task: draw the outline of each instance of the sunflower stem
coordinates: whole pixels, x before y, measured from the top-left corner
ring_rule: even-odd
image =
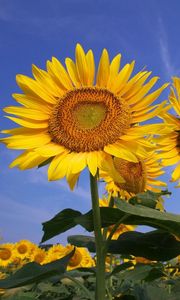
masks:
[[[90,172],[90,186],[91,190],[92,208],[93,212],[94,232],[95,236],[96,252],[96,283],[95,300],[104,300],[105,298],[105,251],[103,244],[104,244],[101,229],[101,220],[99,204],[98,188],[97,183],[97,173],[94,177]]]

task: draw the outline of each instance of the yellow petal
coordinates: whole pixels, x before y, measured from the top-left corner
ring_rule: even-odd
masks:
[[[123,145],[114,144],[110,144],[104,147],[104,151],[116,157],[117,157],[130,161],[134,162],[138,162],[138,160],[136,156],[127,148]]]
[[[42,88],[38,82],[26,76],[20,74],[16,76],[16,79],[17,83],[22,90],[23,90],[25,94],[39,97],[45,101],[53,104],[56,103],[56,99],[53,96],[53,95],[48,94],[47,91]]]
[[[119,54],[115,56],[112,61],[110,65],[110,73],[108,82],[107,87],[107,88],[111,90],[111,86],[113,86],[114,82],[114,81],[117,77],[117,75],[119,71],[120,66],[121,54]]]
[[[79,44],[77,44],[76,49],[76,66],[79,77],[82,84],[84,86],[88,85],[88,67],[86,59],[86,56],[84,51],[81,45]]]
[[[142,86],[150,75],[151,75],[152,72],[151,72],[143,71],[145,72],[140,72],[138,73],[128,81],[126,85],[122,88],[120,95],[123,95],[126,99],[130,99],[131,98],[135,95],[141,90]]]
[[[7,134],[18,135],[34,135],[39,133],[43,134],[44,133],[46,134],[47,132],[42,129],[34,129],[30,128],[18,127],[19,128],[15,128],[6,130],[2,130],[1,133]]]
[[[86,159],[86,155],[87,157],[86,153],[79,152],[79,153],[72,152],[71,155],[71,163],[69,164],[69,168],[68,173],[70,173],[75,174],[80,172],[85,168],[87,164]]]
[[[2,140],[0,141],[8,145],[7,146],[7,147],[13,149],[30,149],[44,145],[50,142],[51,140],[51,136],[50,138],[49,134],[36,134],[34,135],[16,135],[9,137],[0,139]]]
[[[22,94],[12,94],[12,97],[19,103],[28,108],[30,108],[34,109],[39,110],[48,114],[51,113],[52,109],[53,106],[51,104],[44,101],[40,98]]]
[[[69,159],[68,152],[68,151],[64,152],[63,153],[56,156],[54,158],[51,162],[48,169],[48,179],[49,181],[54,180],[56,180],[64,177],[67,171],[68,166],[67,163],[67,156]],[[63,162],[66,157],[66,164],[63,164]]]
[[[164,153],[160,153],[160,155],[159,156],[164,159],[165,158],[170,158],[175,157],[179,155],[179,150],[176,148],[173,149],[169,151]]]
[[[153,77],[150,81],[141,88],[139,92],[132,97],[128,99],[128,103],[132,105],[133,105],[141,100],[149,91],[155,84],[159,78],[160,77]]]
[[[165,102],[167,101],[165,101],[163,102],[157,107],[152,111],[148,113],[147,112],[140,114],[139,115],[135,117],[133,115],[133,123],[137,123],[145,121],[150,119],[158,115],[160,111],[161,113],[164,108]],[[155,106],[151,107],[151,109],[155,108],[153,107]]]
[[[88,85],[91,86],[94,84],[95,71],[95,67],[94,56],[92,50],[89,50],[86,55],[86,58],[88,70]]]
[[[179,157],[177,156],[175,157],[166,159],[162,161],[161,165],[164,166],[168,166],[173,165],[179,162]]]
[[[136,103],[133,107],[133,108],[138,109],[145,107],[149,105],[153,102],[159,97],[161,93],[169,84],[164,84],[162,87],[150,94],[144,98],[139,101],[141,102]]]
[[[104,49],[101,56],[98,68],[96,82],[97,82],[97,86],[102,87],[106,87],[109,78],[110,66],[109,57],[108,53],[106,49]]]
[[[69,176],[67,176],[67,181],[71,190],[74,190],[74,188],[79,178],[80,173],[76,173],[78,174],[69,174]]]
[[[42,157],[33,151],[26,151],[20,155],[10,164],[10,168],[17,166],[22,170],[23,170],[36,167],[37,166],[42,163],[42,162],[46,160],[44,157]]]
[[[173,172],[172,175],[172,181],[176,181],[176,180],[180,179],[180,165],[179,163]]]
[[[47,121],[43,121],[39,122],[35,120],[34,119],[34,123],[33,120],[23,119],[16,118],[14,117],[6,116],[6,118],[7,118],[22,126],[29,128],[38,128],[36,129],[44,128],[48,128],[49,125]]]
[[[130,77],[134,68],[135,61],[134,61],[130,64],[126,64],[123,68],[119,73],[113,86],[112,87],[112,91],[118,94],[122,92],[121,91],[124,86]]]
[[[97,166],[98,159],[97,152],[95,151],[93,152],[88,152],[87,155],[87,164],[90,171],[93,176],[95,176],[97,172],[97,168],[98,164]]]
[[[49,63],[48,70],[48,71],[51,75],[55,81],[59,86],[59,84],[61,85],[68,90],[73,88],[72,83],[67,72],[66,71],[64,67],[59,60],[54,57],[52,57],[52,63]]]
[[[76,66],[72,59],[68,58],[66,58],[65,63],[66,63],[66,67],[68,71],[70,77],[75,87],[81,87],[81,83],[79,77],[76,67]]]
[[[58,97],[62,96],[63,92],[63,90],[54,82],[49,74],[45,71],[41,69],[34,65],[32,65],[32,72],[35,79],[40,83],[43,88],[43,89],[48,90],[46,91],[56,97]]]
[[[47,114],[39,110],[36,110],[28,108],[12,106],[10,106],[3,109],[6,113],[7,113],[15,115],[19,117],[24,117],[26,118],[40,121],[49,120],[50,117],[49,114]]]
[[[115,168],[113,161],[112,156],[102,151],[101,151],[97,152],[98,167],[100,171],[105,172],[115,180],[116,180],[116,182],[124,183],[125,182],[121,175],[119,173]]]
[[[35,151],[40,155],[44,157],[51,157],[56,155],[60,155],[59,154],[64,152],[66,149],[62,146],[59,145],[52,142],[51,142],[47,144],[42,146],[43,147],[36,148]]]

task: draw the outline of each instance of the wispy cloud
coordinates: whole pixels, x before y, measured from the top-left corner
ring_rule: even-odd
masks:
[[[166,75],[167,78],[168,76],[168,79],[173,76],[180,72],[178,71],[174,63],[169,47],[168,38],[163,21],[161,17],[159,17],[158,22],[158,32],[159,46],[161,59],[163,64]]]
[[[47,170],[46,168],[42,168],[42,169],[32,171],[33,173],[28,176],[28,180],[32,183],[47,185],[51,184],[48,182],[47,175]],[[81,198],[90,199],[89,189],[84,189],[84,188],[80,186],[78,186],[74,189],[73,194]],[[72,195],[72,192],[69,187],[65,179],[60,179],[62,180],[54,181],[53,183],[54,187],[56,187],[60,188],[68,193]]]
[[[20,221],[20,220],[24,222],[39,224],[42,220],[46,220],[50,218],[51,218],[51,214],[46,210],[41,208],[35,207],[31,207],[33,206],[29,203],[23,203],[15,201],[6,196],[2,195],[1,194],[0,201],[1,205],[0,206],[0,211],[1,219],[3,218],[2,217],[7,220],[16,221]]]

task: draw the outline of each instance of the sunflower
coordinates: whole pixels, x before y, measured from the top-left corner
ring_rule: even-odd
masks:
[[[0,247],[0,267],[6,267],[12,263],[13,263],[13,261],[15,257],[14,249],[14,245],[10,243],[5,243],[7,244],[1,244]]]
[[[95,265],[94,261],[91,256],[87,249],[82,247],[77,247],[75,248],[75,252],[74,254],[69,261],[67,268],[68,271],[71,270],[82,267],[85,268],[89,268],[94,266]],[[71,252],[74,248],[75,247],[71,245],[67,245],[66,248],[67,253]]]
[[[66,255],[66,249],[63,245],[59,244],[55,245],[52,245],[54,246],[50,247],[47,253],[46,258],[44,262],[47,263],[54,261],[63,257]]]
[[[165,84],[151,93],[148,93],[157,81],[159,77],[154,77],[149,80],[150,72],[144,70],[131,77],[135,62],[128,63],[120,69],[121,54],[116,55],[110,63],[107,49],[103,50],[96,73],[92,49],[85,53],[81,45],[77,44],[75,54],[75,61],[69,58],[65,59],[66,69],[54,56],[51,61],[47,61],[47,72],[33,65],[32,67],[33,79],[23,75],[17,75],[17,83],[25,94],[13,94],[14,99],[22,106],[14,106],[6,107],[4,111],[13,116],[6,116],[21,127],[3,131],[3,133],[12,135],[1,139],[9,148],[25,151],[13,161],[10,167],[16,166],[23,170],[35,167],[43,163],[49,163],[48,180],[57,180],[66,176],[69,186],[73,188],[82,170],[87,166],[93,176],[97,173],[97,168],[101,169],[102,165],[109,172],[113,174],[114,170],[112,156],[127,160],[134,163],[138,162],[137,158],[146,156],[146,147],[151,147],[148,143],[142,142],[142,137],[147,134],[162,134],[167,133],[167,129],[161,124],[137,125],[154,117],[164,108],[164,102],[160,105],[151,106],[168,84]]]
[[[147,154],[147,157],[143,159],[139,157],[137,157],[138,162],[130,162],[126,160],[119,158],[114,157],[114,164],[116,169],[119,173],[125,180],[125,183],[122,183],[115,180],[106,172],[101,172],[100,175],[106,182],[106,190],[111,194],[116,197],[116,196],[120,196],[123,198],[128,199],[132,196],[139,193],[143,192],[147,190],[151,190],[155,192],[159,192],[161,187],[167,186],[165,185],[167,184],[157,179],[157,177],[165,173],[164,172],[160,164],[158,154],[154,151],[152,151]]]
[[[122,224],[120,224],[113,235],[112,238],[114,240],[118,239],[119,236],[125,232],[129,231],[133,231],[136,227],[137,226]],[[102,198],[104,199],[100,199],[99,202],[100,207],[107,207],[109,206],[109,202],[107,198]],[[108,227],[107,235],[108,237],[111,232],[114,226],[114,225]]]
[[[15,243],[15,249],[17,258],[25,259],[29,259],[33,250],[37,248],[37,246],[33,243],[28,240],[20,240],[19,242]]]
[[[164,166],[168,166],[176,164],[176,166],[173,172],[172,173],[172,182],[178,181],[178,187],[180,187],[180,78],[174,77],[173,80],[173,87],[171,87],[171,92],[169,98],[171,104],[175,111],[177,115],[176,116],[168,113],[164,114],[160,114],[160,115],[164,120],[165,124],[168,124],[172,126],[172,132],[166,135],[162,138],[162,137],[157,138],[157,142],[160,150],[160,158],[162,158],[162,165]]]
[[[44,264],[46,263],[46,259],[47,253],[45,250],[38,247],[32,252],[32,253],[30,257],[30,261],[35,262],[39,264]]]

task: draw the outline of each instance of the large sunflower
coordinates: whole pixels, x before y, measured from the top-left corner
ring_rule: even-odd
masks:
[[[107,50],[103,50],[96,73],[93,53],[91,49],[86,53],[78,43],[75,53],[75,62],[69,58],[65,59],[66,69],[54,56],[51,61],[47,61],[47,72],[33,65],[32,70],[34,79],[21,75],[17,75],[17,83],[25,94],[13,94],[14,99],[22,106],[11,106],[4,109],[6,113],[17,116],[6,116],[22,127],[3,131],[3,132],[12,136],[1,139],[9,148],[26,150],[12,162],[11,167],[17,166],[22,170],[35,167],[45,161],[51,162],[47,173],[49,180],[55,180],[66,177],[72,189],[81,171],[87,166],[92,174],[96,174],[98,168],[102,166],[113,173],[113,167],[112,156],[127,160],[136,163],[138,157],[146,156],[145,147],[149,147],[148,143],[142,143],[140,138],[147,134],[165,134],[167,129],[161,124],[156,124],[136,126],[136,124],[150,119],[158,114],[164,106],[164,102],[160,105],[150,106],[167,86],[167,84],[148,94],[159,78],[155,77],[148,80],[151,72],[142,70],[130,79],[134,66],[134,61],[127,64],[120,70],[121,55],[119,54],[110,62]]]
[[[164,173],[160,164],[158,155],[154,150],[148,153],[146,158],[142,159],[137,157],[138,162],[130,162],[126,160],[119,158],[114,157],[114,164],[117,171],[125,180],[124,184],[113,179],[109,174],[105,172],[101,172],[100,175],[106,182],[106,190],[114,196],[120,196],[126,199],[128,199],[135,194],[143,192],[147,190],[151,190],[155,192],[160,191],[160,187],[166,186],[166,184],[156,178]]]
[[[174,109],[177,115],[176,116],[168,113],[159,115],[164,119],[165,124],[168,124],[172,126],[172,131],[168,134],[162,138],[162,137],[157,138],[157,142],[159,146],[160,151],[161,151],[159,156],[162,158],[162,165],[164,166],[168,166],[176,164],[176,166],[172,174],[172,181],[178,181],[178,187],[180,187],[180,78],[174,77],[173,80],[173,86],[171,89],[170,97],[169,98],[170,102]]]

